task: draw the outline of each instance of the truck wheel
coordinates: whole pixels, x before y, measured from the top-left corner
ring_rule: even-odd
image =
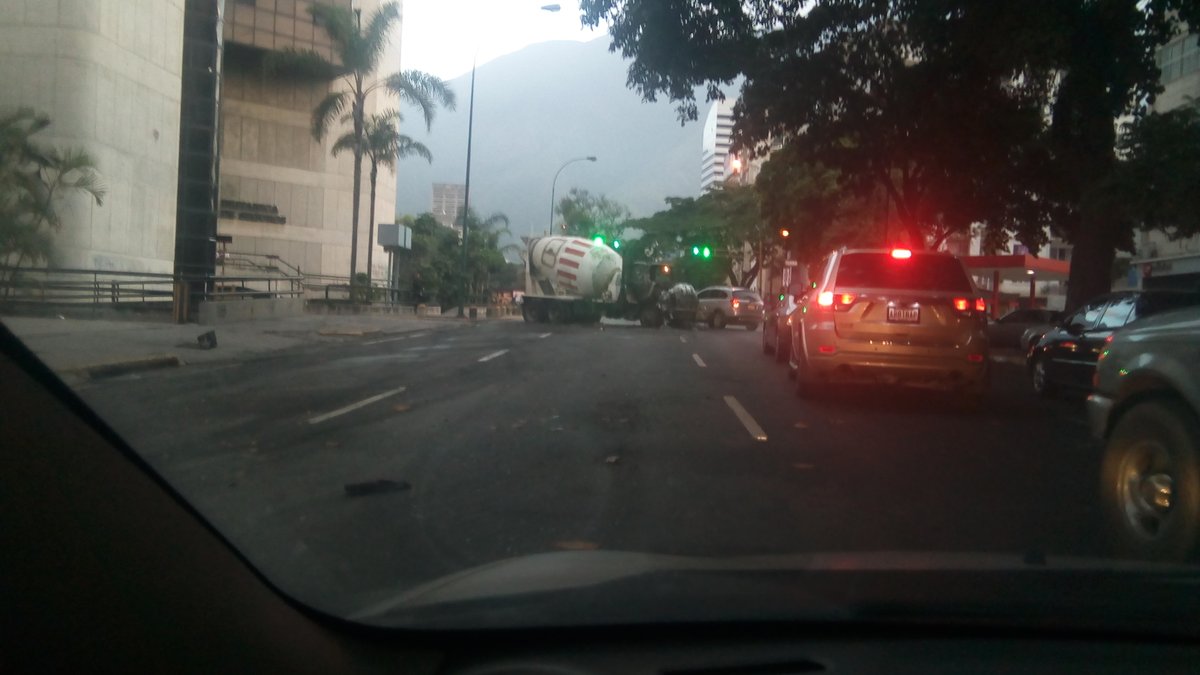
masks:
[[[643,310],[639,318],[640,325],[643,327],[654,328],[660,328],[663,324],[663,318],[662,313],[656,308],[650,307]]]
[[[1174,401],[1158,400],[1135,405],[1120,417],[1107,442],[1101,472],[1101,494],[1107,516],[1116,539],[1119,554],[1138,558],[1165,561],[1185,561],[1195,555],[1200,525],[1200,426],[1191,411]]]
[[[537,312],[531,301],[527,300],[522,303],[521,309],[522,317],[525,323],[533,323],[537,321]]]
[[[547,312],[548,318],[551,323],[558,324],[563,324],[568,322],[571,316],[570,307],[564,302],[550,301]]]
[[[723,329],[726,325],[726,320],[724,315],[721,311],[716,311],[711,315],[709,320],[710,326],[715,329]]]

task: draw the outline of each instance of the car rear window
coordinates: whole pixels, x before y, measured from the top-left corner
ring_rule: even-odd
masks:
[[[957,259],[948,256],[914,254],[911,258],[897,259],[886,253],[849,253],[842,258],[837,269],[835,283],[836,287],[852,287],[934,291],[972,292],[971,283]]]
[[[761,302],[761,299],[756,292],[749,291],[736,291],[732,294],[734,298],[742,301],[753,302]]]

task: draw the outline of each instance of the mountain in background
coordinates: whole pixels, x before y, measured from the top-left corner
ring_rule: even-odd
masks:
[[[702,122],[679,123],[674,104],[664,100],[648,104],[626,86],[626,61],[608,51],[608,37],[584,43],[564,41],[540,43],[482,65],[477,69],[472,150],[471,207],[485,216],[498,210],[509,216],[514,236],[543,231],[549,224],[552,179],[561,165],[570,158],[596,154],[597,163],[581,162],[568,167],[557,181],[557,198],[575,186],[625,203],[636,218],[664,209],[667,196],[696,196],[699,192]],[[425,132],[419,112],[405,108],[402,132],[428,145],[435,159],[431,166],[418,158],[405,158],[398,166],[397,212],[416,215],[430,210],[433,182],[460,183],[464,182],[470,73],[448,82],[458,97],[457,111],[438,111],[431,132]]]

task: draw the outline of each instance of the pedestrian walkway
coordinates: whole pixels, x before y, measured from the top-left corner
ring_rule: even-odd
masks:
[[[89,373],[110,373],[147,367],[229,361],[261,355],[307,344],[368,339],[422,330],[451,330],[468,325],[464,321],[438,318],[419,318],[411,316],[351,315],[305,315],[231,323],[215,327],[154,321],[2,316],[0,320],[54,371],[67,376],[86,378]],[[202,348],[198,338],[210,331],[215,331],[216,347]]]

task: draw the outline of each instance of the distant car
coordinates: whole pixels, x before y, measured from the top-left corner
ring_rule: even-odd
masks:
[[[1110,293],[1091,300],[1044,335],[1028,352],[1027,365],[1034,391],[1041,396],[1051,396],[1063,389],[1082,391],[1090,389],[1096,363],[1106,341],[1115,331],[1135,322],[1161,312],[1200,304],[1200,293],[1169,290],[1147,290]]]
[[[1041,309],[1017,309],[988,324],[987,330],[989,343],[992,348],[1010,348],[1027,350],[1029,345],[1022,342],[1023,338],[1032,331],[1040,329],[1044,332],[1062,319],[1062,313],[1053,310]]]
[[[986,302],[978,293],[959,259],[949,254],[906,250],[838,250],[827,258],[813,288],[793,315],[789,364],[794,373],[797,396],[810,395],[820,381],[865,379],[886,382],[940,382],[961,391],[969,404],[977,403],[989,386],[989,353],[986,332]]]
[[[769,305],[765,314],[762,343],[764,354],[773,354],[777,363],[787,363],[791,340],[790,333],[790,325],[791,315],[798,305],[796,296],[790,293],[781,293],[779,298]]]
[[[753,332],[763,321],[764,305],[762,300],[756,292],[743,288],[724,286],[716,286],[703,289],[698,294],[699,304],[696,321],[706,322],[713,328],[719,329],[731,324],[744,326]]]
[[[1137,557],[1164,560],[1183,560],[1195,553],[1200,522],[1200,306],[1160,314],[1121,331],[1108,338],[1096,367],[1094,391],[1087,400],[1093,434],[1105,442],[1101,487],[1103,502],[1121,553]]]

